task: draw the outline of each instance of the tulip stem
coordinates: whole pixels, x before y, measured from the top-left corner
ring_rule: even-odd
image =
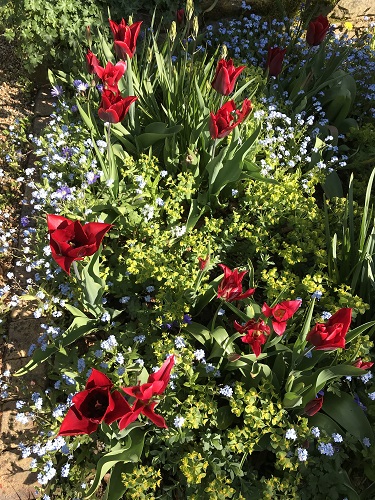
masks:
[[[81,281],[81,277],[79,273],[76,261],[72,261],[74,262],[72,263],[74,272],[78,280]]]
[[[215,328],[215,325],[218,314],[221,309],[223,304],[223,300],[221,300],[220,304],[215,312],[213,319],[212,318],[211,332],[213,332]]]

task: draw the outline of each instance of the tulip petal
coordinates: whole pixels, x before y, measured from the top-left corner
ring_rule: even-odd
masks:
[[[93,422],[88,419],[84,417],[78,412],[73,405],[69,410],[62,423],[59,431],[57,435],[70,436],[68,435],[90,434],[97,430],[98,424]]]

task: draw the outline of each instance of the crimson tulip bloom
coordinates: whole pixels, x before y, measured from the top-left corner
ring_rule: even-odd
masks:
[[[210,262],[210,256],[209,254],[204,258],[198,257],[199,265],[200,270],[204,270],[209,266]]]
[[[96,56],[96,55],[93,54],[92,51],[88,50],[88,51],[85,57],[86,57],[86,61],[88,73],[93,74],[95,71],[95,69],[98,65],[100,68],[100,63]]]
[[[167,428],[166,422],[162,416],[155,413],[154,409],[157,404],[157,402],[153,400],[155,396],[161,395],[165,390],[168,384],[170,378],[170,374],[175,362],[175,358],[173,355],[168,357],[159,370],[149,375],[147,383],[134,386],[122,389],[125,393],[135,398],[135,401],[131,409],[131,413],[127,412],[119,422],[119,427],[121,430],[127,427],[131,422],[135,421],[140,414],[142,414],[149,418],[156,426],[163,428]]]
[[[80,222],[70,220],[62,216],[49,214],[47,217],[47,222],[50,240],[50,246],[53,258],[60,267],[68,274],[70,274],[70,267],[73,261],[83,260],[84,257],[93,255],[98,249],[106,232],[112,227],[112,225],[98,222],[90,222],[82,226]]]
[[[264,302],[262,309],[262,313],[267,317],[272,317],[272,325],[274,330],[277,335],[281,335],[285,332],[287,321],[291,318],[301,305],[301,300],[296,300],[292,301],[286,301],[282,302],[271,308]]]
[[[209,128],[212,139],[220,139],[229,135],[232,130],[243,121],[250,113],[252,109],[252,105],[250,99],[245,99],[242,105],[242,109],[237,111],[234,101],[230,100],[223,105],[217,112],[216,115],[211,112],[209,122]]]
[[[123,61],[119,61],[115,66],[111,62],[107,62],[105,69],[99,65],[94,66],[94,71],[98,77],[102,80],[104,88],[109,90],[116,94],[119,93],[118,87],[118,83],[124,74],[126,70],[127,64]]]
[[[230,59],[227,61],[224,59],[220,59],[217,65],[215,76],[211,84],[214,89],[221,95],[228,95],[233,92],[236,82],[240,74],[245,68],[247,66],[241,66],[235,69],[232,59]]]
[[[251,318],[245,325],[241,325],[236,321],[234,322],[234,326],[237,331],[241,333],[247,333],[240,339],[245,343],[249,344],[257,358],[261,354],[261,346],[265,344],[267,339],[266,336],[270,335],[270,329],[265,323],[262,319],[255,320]]]
[[[353,367],[354,366],[361,369],[366,370],[370,369],[374,364],[373,362],[365,362],[360,358],[354,363]]]
[[[321,44],[325,37],[327,33],[330,26],[327,17],[323,16],[324,15],[320,15],[310,22],[307,30],[306,37],[306,42],[311,46],[316,46]]]
[[[345,338],[350,326],[352,315],[352,308],[342,308],[329,318],[325,324],[317,323],[309,333],[305,339],[315,346],[316,350],[330,350],[338,348],[345,348]]]
[[[114,38],[115,50],[117,56],[122,59],[126,60],[126,54],[130,59],[134,56],[136,48],[136,44],[139,34],[142,22],[138,22],[128,25],[123,18],[119,24],[118,24],[111,20],[109,20],[110,27]]]
[[[176,10],[176,20],[178,24],[182,24],[184,20],[185,16],[185,10],[183,8]]]
[[[222,264],[218,264],[224,270],[224,276],[218,287],[218,292],[217,297],[223,299],[228,302],[232,302],[235,300],[241,300],[246,298],[250,296],[255,293],[255,288],[247,290],[246,292],[242,293],[242,278],[246,275],[248,271],[238,272],[238,269],[231,270],[226,266]]]
[[[316,414],[322,408],[323,402],[323,396],[314,399],[307,403],[304,409],[304,413],[309,416],[312,416]]]
[[[92,372],[86,384],[85,390],[74,395],[72,399],[73,404],[70,408],[61,425],[58,435],[67,435],[90,434],[95,431],[103,421],[109,425],[122,417],[126,414],[131,413],[131,409],[124,397],[119,391],[111,391],[113,384],[107,376],[96,369],[92,369]]]
[[[268,48],[268,52],[266,64],[266,67],[270,76],[277,76],[281,73],[282,69],[283,62],[286,51],[286,49],[282,49],[278,47]]]
[[[129,110],[132,103],[138,99],[136,96],[129,96],[125,98],[119,93],[115,95],[114,93],[109,90],[104,90],[102,93],[100,106],[98,112],[99,118],[105,122],[114,123],[118,123],[122,121],[125,117]]]

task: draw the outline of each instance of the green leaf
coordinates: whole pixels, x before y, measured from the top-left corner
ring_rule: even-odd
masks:
[[[375,321],[371,321],[369,322],[364,324],[357,327],[349,332],[346,336],[346,343],[349,343],[369,328],[374,326],[375,325]]]
[[[315,426],[326,431],[330,436],[334,433],[342,433],[342,428],[332,418],[325,414],[320,411],[311,417],[308,417],[309,422],[310,426]]]
[[[66,309],[75,317],[77,317],[88,318],[86,314],[84,312],[77,308],[67,303],[65,303],[65,309]]]
[[[34,353],[31,360],[14,374],[16,376],[22,376],[35,368],[55,353],[62,347],[64,348],[95,329],[96,321],[88,318],[76,317],[71,324],[54,345],[48,346],[45,350],[37,349]]]
[[[302,397],[298,394],[294,392],[287,392],[284,397],[283,402],[283,406],[286,408],[292,408],[300,405],[302,401]]]
[[[82,272],[84,288],[84,293],[86,301],[91,305],[94,306],[101,304],[101,299],[103,295],[105,282],[101,279],[100,275],[99,266],[99,259],[101,252],[101,246],[99,250],[91,256],[88,264],[84,268]]]
[[[184,331],[186,331],[190,334],[199,342],[204,345],[210,341],[211,335],[209,330],[204,326],[198,323],[193,322],[189,324],[184,328]]]
[[[162,122],[156,122],[147,126],[144,133],[136,137],[135,138],[136,143],[139,151],[142,151],[148,148],[160,140],[174,135],[180,131],[183,128],[182,125],[178,125],[168,128],[166,124]]]
[[[145,433],[138,429],[134,429],[131,434],[129,441],[129,445],[118,450],[112,451],[103,456],[98,462],[95,478],[90,488],[84,498],[88,499],[94,494],[105,474],[118,463],[137,462],[140,458],[143,449]]]
[[[335,421],[348,432],[362,441],[365,437],[369,438],[372,443],[374,439],[374,433],[372,427],[363,411],[354,400],[352,396],[342,392],[340,397],[330,393],[327,393],[324,397],[323,409],[325,413]]]
[[[231,411],[231,410],[230,406],[224,406],[219,408],[218,407],[217,416],[217,425],[218,429],[223,430],[227,429],[233,422],[234,420],[234,415]]]
[[[122,480],[122,473],[126,472],[128,465],[127,463],[118,462],[113,468],[107,488],[105,492],[105,500],[121,500],[127,488]]]
[[[327,177],[324,182],[323,187],[325,193],[328,199],[335,197],[343,197],[343,190],[341,181],[336,171],[332,171]]]

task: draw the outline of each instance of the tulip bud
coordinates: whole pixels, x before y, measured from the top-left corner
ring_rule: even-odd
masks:
[[[222,46],[221,52],[220,59],[226,59],[226,58],[228,54],[228,50],[226,45],[224,43]]]
[[[176,37],[177,32],[176,23],[175,21],[172,21],[171,26],[169,32],[169,37],[172,43],[173,43]]]
[[[193,0],[187,0],[186,4],[185,15],[187,20],[190,21],[193,15],[194,11],[194,5]]]
[[[199,28],[198,16],[194,16],[192,26],[193,33],[192,34],[193,38],[196,38],[198,34]]]
[[[92,43],[92,37],[91,33],[90,26],[87,26],[86,29],[86,38],[88,45],[91,51]]]

